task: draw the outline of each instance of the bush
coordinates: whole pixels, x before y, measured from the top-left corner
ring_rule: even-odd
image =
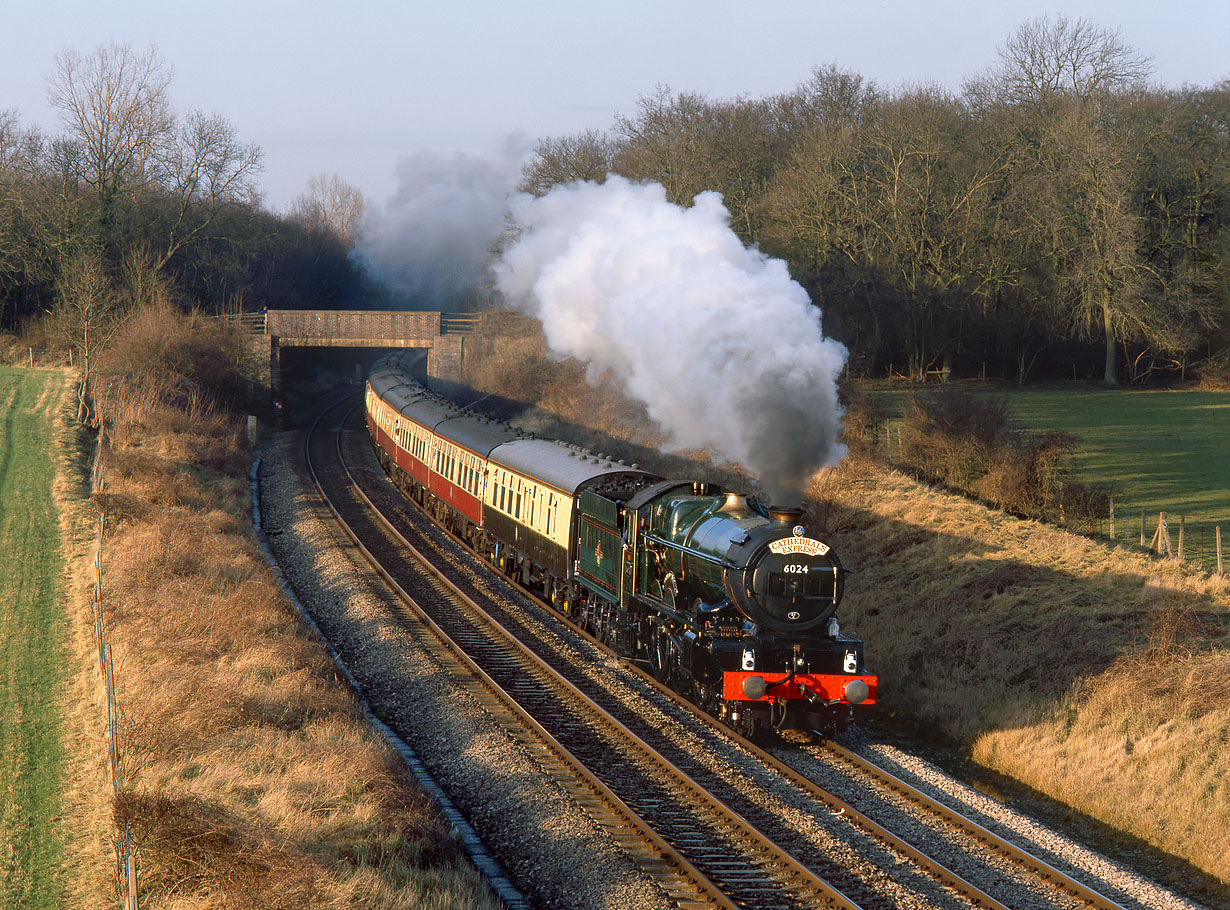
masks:
[[[1227,347],[1209,357],[1199,368],[1200,384],[1201,388],[1213,391],[1225,391],[1230,390],[1230,347]]]
[[[1066,464],[1078,445],[1075,437],[1058,431],[1039,436],[1020,433],[1009,425],[1007,399],[991,399],[955,389],[914,396],[903,421],[900,466],[923,478],[977,498],[996,507],[1022,516],[1060,523],[1081,530],[1092,530],[1109,506],[1110,490],[1082,484],[1072,479]]]

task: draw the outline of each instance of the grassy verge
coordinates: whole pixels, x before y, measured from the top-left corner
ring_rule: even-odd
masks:
[[[391,749],[368,727],[352,694],[337,677],[325,651],[288,604],[270,575],[249,524],[248,462],[242,416],[229,408],[225,390],[242,390],[237,365],[242,357],[240,341],[216,325],[156,309],[134,317],[97,369],[96,404],[111,443],[101,464],[106,489],[94,498],[107,520],[102,549],[104,612],[115,660],[121,759],[118,794],[108,808],[112,825],[127,825],[134,839],[142,908],[229,907],[489,908],[495,902]]]
[[[23,370],[0,366],[0,906],[31,908],[58,907],[66,894],[64,839],[60,822],[64,804],[64,757],[61,695],[68,672],[59,581],[63,564],[59,520],[53,496],[55,419],[62,406],[68,379],[63,372]]]
[[[846,625],[867,641],[869,658],[880,673],[885,708],[968,748],[973,758],[1230,882],[1230,857],[1222,832],[1230,829],[1230,756],[1224,746],[1230,723],[1230,584],[1187,567],[1089,540],[1045,525],[1011,518],[870,465],[860,477],[853,462],[815,491],[829,513],[830,536],[856,574],[847,588]]]

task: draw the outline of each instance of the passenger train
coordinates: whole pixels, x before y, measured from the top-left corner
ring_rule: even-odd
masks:
[[[503,572],[628,659],[644,665],[659,679],[746,736],[768,729],[803,728],[831,734],[844,728],[858,708],[874,705],[877,678],[864,667],[862,642],[842,633],[836,615],[847,574],[830,545],[805,533],[800,510],[767,508],[753,498],[700,480],[668,480],[620,460],[557,440],[535,438],[437,397],[414,378],[414,357],[401,351],[382,358],[371,369],[365,391],[366,424],[381,464],[402,493]]]

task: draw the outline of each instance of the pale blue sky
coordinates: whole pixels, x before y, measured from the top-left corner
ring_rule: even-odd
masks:
[[[314,173],[337,173],[380,204],[396,190],[396,162],[414,152],[483,154],[519,130],[533,139],[610,126],[616,113],[634,113],[638,98],[661,84],[718,98],[788,91],[808,77],[813,67],[832,63],[891,88],[912,82],[935,81],[954,90],[990,65],[1003,41],[1025,20],[1059,12],[1119,31],[1124,41],[1155,61],[1154,81],[1169,86],[1210,85],[1230,76],[1230,1],[1174,0],[1163,3],[1087,0],[1055,6],[1028,0],[934,0],[928,3],[813,0],[633,0],[596,6],[558,0],[446,3],[297,0],[215,0],[186,4],[168,0],[3,0],[0,17],[0,110],[15,109],[22,123],[58,133],[61,125],[46,103],[47,80],[56,52],[69,46],[84,52],[112,40],[143,48],[153,43],[176,73],[170,91],[176,107],[222,114],[265,153],[264,191],[269,207],[284,210]]]

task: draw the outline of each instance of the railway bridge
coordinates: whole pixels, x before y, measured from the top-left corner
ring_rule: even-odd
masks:
[[[457,314],[428,311],[269,310],[258,314],[243,314],[233,317],[253,334],[251,352],[268,363],[268,383],[275,397],[281,394],[285,351],[296,349],[325,348],[417,348],[427,350],[427,375],[450,382],[461,381],[464,366],[466,342],[478,329],[480,318],[477,314]]]

